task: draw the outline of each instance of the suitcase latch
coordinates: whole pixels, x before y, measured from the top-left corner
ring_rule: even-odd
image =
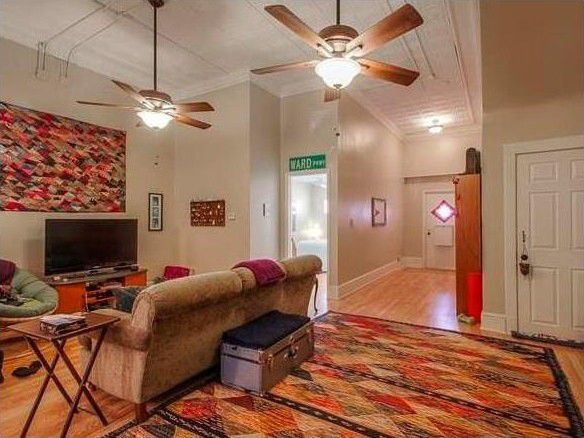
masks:
[[[286,359],[294,359],[298,354],[299,348],[296,346],[292,345],[288,351],[285,356]]]
[[[274,359],[273,354],[269,354],[267,359],[266,361],[268,368],[269,369],[271,370],[273,366]]]

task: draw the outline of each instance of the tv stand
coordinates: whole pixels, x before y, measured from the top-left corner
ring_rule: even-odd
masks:
[[[44,281],[56,289],[59,295],[59,303],[55,313],[71,313],[85,311],[87,303],[92,301],[87,297],[96,291],[95,285],[99,283],[104,283],[112,281],[117,281],[123,286],[146,286],[147,282],[147,269],[138,268],[133,271],[129,265],[125,270],[121,271],[98,272],[92,275],[88,272],[80,276],[54,276],[46,277]]]

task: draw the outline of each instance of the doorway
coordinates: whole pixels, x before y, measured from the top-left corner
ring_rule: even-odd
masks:
[[[569,150],[540,152],[518,155],[517,160],[517,226],[516,230],[518,253],[529,265],[525,271],[518,270],[517,279],[518,314],[518,331],[527,334],[541,334],[564,339],[584,341],[584,160],[582,148]]]
[[[423,240],[424,244],[423,253],[423,267],[430,269],[455,270],[455,207],[454,192],[451,190],[432,190],[423,192]]]
[[[507,330],[511,332],[516,331],[524,335],[549,337],[580,342],[584,340],[584,135],[504,145],[505,157],[505,286]]]
[[[323,271],[327,272],[328,262],[328,208],[327,175],[325,171],[321,173],[299,174],[290,174],[289,208],[288,206],[289,220],[288,240],[289,256],[297,256],[310,254],[318,256],[322,260],[323,266]]]

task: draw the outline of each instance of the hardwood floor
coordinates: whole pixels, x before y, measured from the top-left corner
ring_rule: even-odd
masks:
[[[347,313],[352,313],[466,332],[482,333],[477,326],[469,326],[456,322],[454,291],[455,278],[453,272],[408,269],[391,274],[341,300],[329,302],[329,309]],[[4,371],[6,380],[0,387],[0,438],[18,436],[44,375],[41,371],[32,376],[21,380],[10,375],[17,366],[27,365],[34,359],[23,341],[0,344],[6,355]],[[133,405],[108,395],[98,389],[93,394],[111,423],[107,428],[103,428],[96,416],[85,412],[76,415],[69,433],[69,437],[88,437],[97,436],[117,428],[134,417]],[[68,406],[51,382],[29,433],[29,437],[58,437]],[[581,410],[584,410],[584,351],[566,348],[554,347],[563,368],[569,379],[573,391]],[[56,371],[71,394],[75,388],[74,382],[61,362]],[[75,365],[79,363],[79,345],[75,340],[66,347]],[[320,310],[325,309],[321,295],[318,306]],[[83,409],[89,409],[87,401],[82,401]],[[49,344],[43,349],[50,352]],[[481,334],[497,336],[491,333]]]

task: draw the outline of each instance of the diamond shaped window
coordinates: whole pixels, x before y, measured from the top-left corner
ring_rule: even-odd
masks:
[[[431,214],[433,215],[442,222],[445,223],[451,219],[455,214],[455,208],[450,205],[446,200],[442,200],[432,211],[431,209]]]

